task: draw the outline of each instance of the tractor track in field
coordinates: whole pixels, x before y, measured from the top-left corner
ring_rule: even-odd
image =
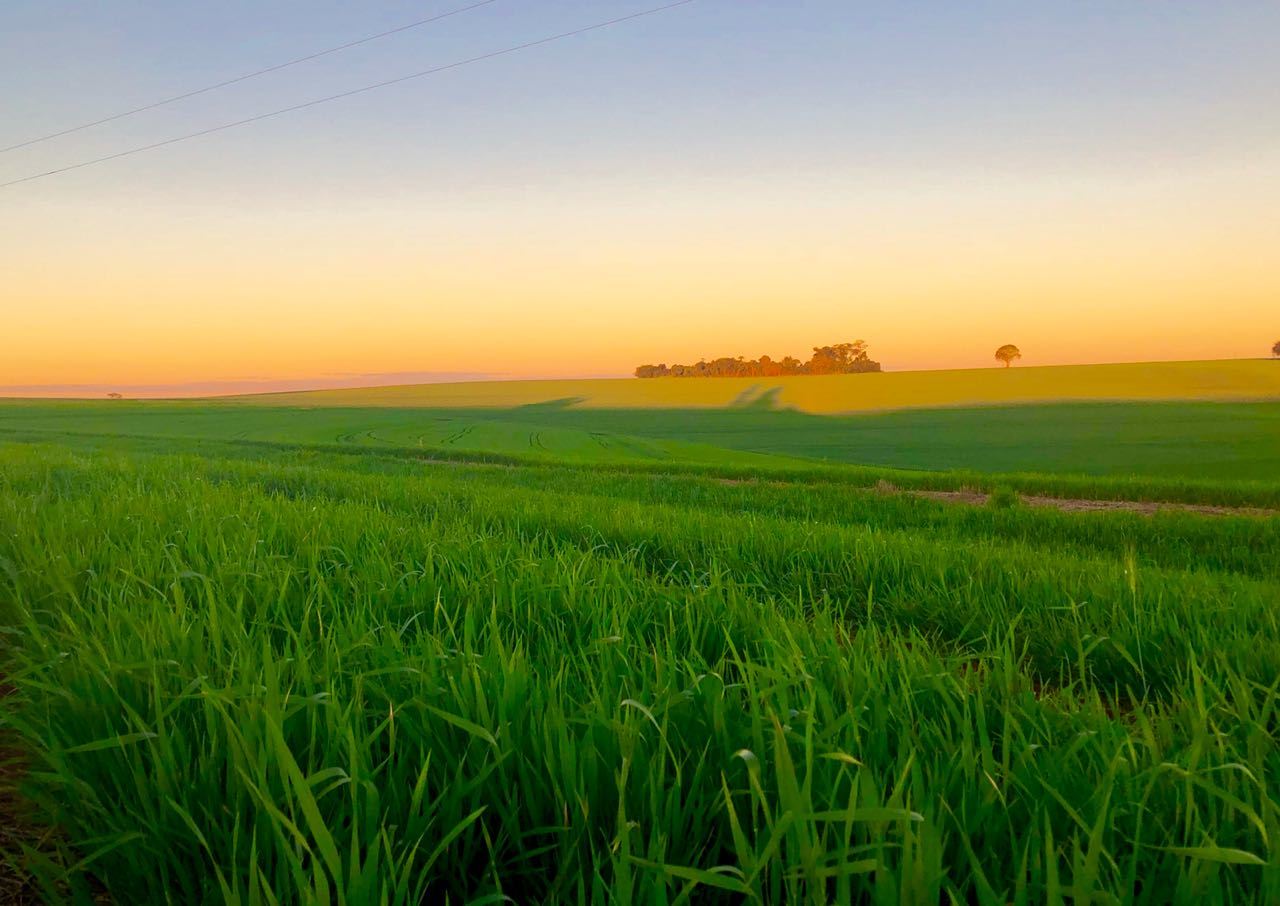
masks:
[[[1142,515],[1153,515],[1159,512],[1183,512],[1204,515],[1224,516],[1275,517],[1280,516],[1280,510],[1251,507],[1235,507],[1216,505],[1146,501],[1070,498],[1018,494],[1018,500],[1023,504],[1035,507],[1048,507],[1071,513],[1104,512],[1130,512]],[[961,490],[957,491],[895,490],[890,493],[903,492],[917,497],[948,503],[984,506],[989,503],[991,495],[987,493]]]
[[[450,435],[443,440],[441,444],[450,446],[454,445],[474,431],[476,426],[473,424],[464,427],[458,431]]]

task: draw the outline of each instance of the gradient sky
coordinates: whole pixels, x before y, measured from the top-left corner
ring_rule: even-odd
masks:
[[[805,355],[813,344],[863,338],[888,369],[989,366],[996,345],[1017,342],[1028,364],[1264,356],[1280,330],[1280,4],[1179,2],[853,2],[849,0],[702,0],[673,12],[123,160],[0,190],[0,386],[207,386],[211,382],[374,381],[381,375],[623,376],[636,364],[726,355]],[[225,0],[216,4],[154,0],[7,0],[0,8],[0,147],[462,5],[464,0]],[[0,155],[0,182],[496,49],[654,5],[656,0],[502,0],[475,12],[88,132]]]

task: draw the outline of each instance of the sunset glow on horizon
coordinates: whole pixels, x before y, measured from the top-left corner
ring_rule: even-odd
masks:
[[[1280,7],[985,3],[959,10],[938,2],[863,9],[833,0],[780,4],[706,0],[647,20],[120,161],[0,190],[0,282],[7,352],[0,359],[0,394],[251,383],[263,391],[325,381],[629,375],[636,365],[733,355],[805,356],[814,345],[864,338],[887,370],[994,366],[993,349],[1015,341],[1027,365],[1263,357],[1280,334],[1280,117]],[[197,11],[141,0],[126,15],[86,8],[71,23],[55,4],[18,0],[0,36],[0,73],[16,99],[0,127],[0,146],[450,7],[446,2],[326,6],[293,32],[278,27],[312,9],[300,0],[260,7],[243,0]],[[644,3],[498,3],[438,27],[64,139],[0,155],[0,181],[628,13]]]

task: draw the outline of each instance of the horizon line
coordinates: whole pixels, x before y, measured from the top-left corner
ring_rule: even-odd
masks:
[[[120,393],[124,399],[175,400],[234,399],[251,396],[286,395],[345,390],[371,390],[440,384],[535,383],[539,382],[641,380],[631,375],[606,375],[600,374],[526,377],[506,372],[410,371],[400,372],[342,374],[309,378],[253,378],[137,384],[77,383],[0,385],[0,400],[56,399],[75,400],[97,400],[111,393]],[[878,374],[896,374],[1004,370],[1017,371],[1056,368],[1080,368],[1246,361],[1271,361],[1267,356],[1198,359],[1168,359],[1019,365],[1007,370],[1002,365],[959,367],[885,369]],[[785,375],[769,378],[739,376],[673,377],[669,380],[708,380],[736,378],[742,380],[775,380],[820,377],[872,377],[875,373],[853,375]]]

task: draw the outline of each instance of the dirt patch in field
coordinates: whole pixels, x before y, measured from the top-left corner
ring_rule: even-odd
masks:
[[[23,810],[15,789],[22,770],[13,762],[14,753],[0,741],[0,905],[13,906],[41,903],[42,899],[34,885],[20,866],[22,843],[31,844],[36,833],[24,823],[22,814]]]
[[[21,754],[4,732],[0,732],[0,906],[13,906],[39,903],[43,900],[21,867],[21,844],[31,845],[39,840],[39,832],[26,821],[26,811],[18,790],[24,770]],[[0,681],[0,709],[5,706],[5,700],[13,691],[11,687]]]
[[[57,858],[56,831],[40,822],[22,793],[21,785],[28,771],[28,761],[14,734],[7,731],[0,731],[0,906],[34,906],[49,901],[27,868],[23,846],[53,860]],[[0,711],[11,704],[5,700],[14,693],[13,687],[0,678]],[[91,880],[91,898],[93,903],[111,903]],[[60,887],[58,901],[71,901],[71,891]]]
[[[1161,511],[1183,512],[1207,515],[1226,516],[1280,517],[1280,510],[1254,507],[1239,507],[1171,502],[1067,498],[1038,495],[1017,494],[1018,502],[1030,506],[1054,508],[1066,512],[1131,512],[1143,515],[1152,515]],[[967,488],[952,491],[922,490],[899,487],[889,482],[882,480],[868,490],[883,494],[903,494],[946,503],[986,506],[991,494]],[[732,486],[761,483],[757,478],[739,479],[719,477],[714,479],[719,485]],[[784,485],[788,482],[763,482],[767,484]]]
[[[1030,506],[1051,507],[1067,512],[1112,512],[1117,511],[1132,512],[1144,515],[1152,515],[1160,511],[1170,511],[1223,516],[1280,516],[1280,511],[1272,509],[1147,501],[1101,500],[1050,497],[1034,495],[1019,495],[1019,501]],[[989,494],[971,491],[939,491],[903,490],[914,496],[951,503],[986,505],[989,499]]]

